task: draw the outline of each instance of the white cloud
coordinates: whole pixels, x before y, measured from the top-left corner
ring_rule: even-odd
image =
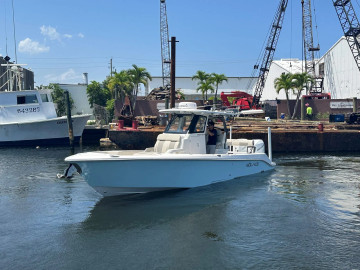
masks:
[[[79,32],[78,37],[83,38],[85,37],[84,34],[80,33]]]
[[[39,44],[39,42],[35,41],[33,41],[29,38],[27,38],[19,42],[19,47],[18,45],[19,52],[33,54],[48,52],[50,49],[51,48],[44,45]]]
[[[68,34],[66,34],[62,35],[66,38],[71,39],[72,37],[72,35]]]
[[[43,35],[51,40],[56,40],[60,41],[61,40],[61,36],[57,31],[56,29],[50,26],[46,26],[44,25],[40,27],[41,33]]]
[[[83,81],[83,75],[81,74],[77,74],[71,67],[70,69],[63,73],[58,75],[52,74],[45,75],[45,80],[49,83],[75,83]]]

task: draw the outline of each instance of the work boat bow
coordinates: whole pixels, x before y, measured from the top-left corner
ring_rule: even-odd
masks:
[[[228,132],[225,119],[229,115],[225,112],[202,110],[197,109],[195,103],[187,102],[181,102],[178,108],[162,110],[159,113],[171,114],[171,118],[164,132],[158,136],[154,147],[143,150],[103,151],[80,153],[66,158],[65,161],[75,165],[90,186],[105,196],[121,195],[133,193],[141,193],[182,188],[191,188],[228,180],[239,177],[263,172],[273,169],[275,165],[265,153],[265,148],[263,140],[227,139]],[[209,135],[207,125],[208,121],[214,121],[216,131],[216,142],[215,153],[207,154],[206,144]]]

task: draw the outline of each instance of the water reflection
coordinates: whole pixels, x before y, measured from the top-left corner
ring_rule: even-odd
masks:
[[[262,174],[234,179],[230,181],[192,189],[182,189],[171,191],[167,191],[136,195],[108,197],[102,198],[94,207],[91,211],[89,216],[83,223],[83,229],[89,230],[119,228],[129,229],[135,227],[148,226],[152,224],[158,224],[194,213],[200,211],[205,208],[227,203],[244,195],[251,190],[260,187],[265,188],[267,179],[272,172],[267,172]]]
[[[359,169],[360,157],[355,157],[326,155],[310,157],[304,155],[300,155],[294,158],[283,158],[279,164],[275,174],[273,174],[269,183],[269,190],[278,194],[281,194],[284,198],[304,203],[319,210],[318,214],[323,217],[322,220],[333,224],[342,223],[342,220],[351,220],[351,226],[359,223],[359,208],[360,200],[359,196],[360,188],[360,182]],[[295,171],[293,167],[297,167]]]

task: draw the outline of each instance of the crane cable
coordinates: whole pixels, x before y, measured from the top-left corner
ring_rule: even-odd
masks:
[[[313,1],[313,12],[314,10],[313,14],[314,12],[315,25],[316,36],[317,38],[318,46],[320,49],[319,40],[319,36],[318,27],[317,20],[316,11],[315,4],[315,0],[311,0]],[[318,60],[320,57],[320,50],[316,52]]]
[[[356,0],[357,5],[360,7],[358,0]]]
[[[258,69],[259,69],[261,59],[265,58],[264,57],[265,51],[265,47],[269,38],[273,25],[273,23],[271,23],[275,20],[276,16],[276,12],[275,15],[272,20],[271,22],[263,43],[259,54],[253,69],[251,74],[250,77],[251,78],[255,77],[255,73],[256,74]],[[250,91],[251,90],[250,87],[253,82],[253,81],[257,81],[257,77],[255,80],[249,80],[246,90]]]

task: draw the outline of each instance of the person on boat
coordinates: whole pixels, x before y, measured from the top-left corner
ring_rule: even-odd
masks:
[[[215,128],[214,127],[214,122],[211,120],[209,120],[208,125],[208,139],[206,147],[207,154],[215,154],[216,144],[217,136],[217,132]]]
[[[312,115],[313,111],[312,113],[312,107],[308,104],[310,103],[306,103],[305,106],[307,107],[306,110],[306,117],[308,120],[312,120]]]

